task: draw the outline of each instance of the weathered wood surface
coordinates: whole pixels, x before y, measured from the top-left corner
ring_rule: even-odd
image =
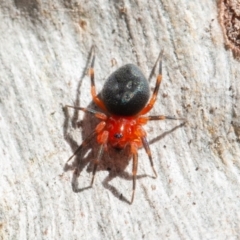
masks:
[[[185,0],[161,1],[55,1],[30,1],[25,0],[13,1],[1,0],[0,5],[0,159],[0,239],[240,239],[240,203],[239,199],[240,165],[239,136],[240,132],[239,107],[240,71],[239,63],[224,46],[222,31],[218,21],[217,4],[214,0],[192,1]],[[164,114],[187,117],[188,123],[180,128],[181,121],[150,122],[146,127],[158,175],[158,179],[153,179],[149,162],[143,150],[139,150],[139,164],[136,194],[134,203],[129,206],[132,185],[131,178],[131,163],[126,156],[111,152],[109,159],[106,154],[99,167],[93,189],[88,188],[91,178],[92,165],[87,162],[95,157],[97,145],[91,144],[81,165],[82,169],[81,175],[78,179],[80,188],[87,188],[78,193],[72,191],[73,172],[64,168],[66,161],[81,141],[94,127],[95,121],[91,116],[69,110],[65,113],[62,108],[65,104],[77,104],[87,107],[91,102],[89,77],[85,74],[89,63],[89,55],[92,44],[96,44],[96,75],[97,89],[100,90],[107,76],[118,67],[128,62],[138,64],[148,77],[161,48],[164,48],[163,81],[157,102],[151,114]],[[156,74],[150,83],[153,87]],[[93,145],[94,151],[90,151]]]

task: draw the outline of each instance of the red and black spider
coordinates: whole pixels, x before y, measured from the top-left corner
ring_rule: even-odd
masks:
[[[92,109],[72,106],[65,106],[94,114],[100,121],[96,127],[82,143],[68,160],[68,161],[81,151],[83,147],[87,145],[95,135],[98,144],[100,145],[96,159],[94,162],[93,174],[91,184],[92,186],[99,161],[101,160],[104,150],[109,146],[118,149],[122,149],[130,145],[130,152],[133,157],[132,176],[133,174],[133,186],[131,202],[132,203],[134,199],[138,161],[138,149],[144,147],[149,159],[153,172],[157,178],[157,174],[154,168],[151,151],[146,137],[147,135],[143,127],[148,121],[155,120],[162,120],[166,119],[175,120],[184,120],[186,119],[160,115],[156,116],[144,116],[154,107],[162,78],[162,61],[163,51],[161,51],[158,58],[159,64],[159,69],[154,90],[150,99],[150,90],[149,83],[138,67],[132,64],[128,64],[121,67],[110,75],[106,81],[101,92],[100,97],[96,93],[94,77],[94,65],[95,57],[94,46],[92,49],[93,55],[89,72],[91,80],[91,92],[92,98],[96,105],[101,108],[104,112],[99,112]],[[75,169],[76,173],[79,169]]]

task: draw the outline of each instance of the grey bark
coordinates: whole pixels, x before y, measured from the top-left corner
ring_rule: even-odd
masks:
[[[9,1],[1,0],[0,5],[0,161],[0,239],[240,239],[239,195],[240,169],[239,158],[240,112],[239,105],[240,73],[239,62],[232,55],[231,51],[225,49],[223,35],[218,19],[217,5],[215,1],[189,1],[185,0],[161,1],[129,1],[26,1]],[[152,178],[153,174],[146,154],[142,148],[139,152],[139,161],[137,185],[134,204],[129,205],[132,188],[131,174],[132,162],[127,153],[120,153],[110,150],[109,156],[105,154],[99,166],[93,188],[88,188],[91,180],[92,162],[97,153],[98,145],[93,142],[86,148],[80,164],[81,170],[79,178],[75,179],[71,165],[67,169],[65,163],[83,139],[91,132],[97,122],[91,115],[72,110],[62,111],[65,104],[94,107],[90,93],[90,83],[87,71],[89,64],[90,49],[94,43],[96,47],[95,73],[97,90],[100,91],[105,79],[116,69],[126,63],[133,63],[139,66],[145,75],[149,76],[160,50],[164,48],[163,79],[157,101],[150,115],[162,114],[188,118],[188,124],[180,127],[181,121],[153,121],[146,125],[154,162],[158,175],[157,179]],[[71,183],[79,181],[80,192],[76,193],[72,190]],[[156,73],[150,81],[153,90]]]

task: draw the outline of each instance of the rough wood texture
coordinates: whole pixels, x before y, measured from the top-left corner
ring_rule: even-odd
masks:
[[[54,0],[50,1],[26,0],[12,1],[2,0],[0,5],[0,150],[1,167],[0,178],[0,239],[240,239],[240,203],[239,199],[240,163],[239,138],[240,134],[239,107],[240,71],[239,62],[225,49],[222,31],[218,21],[217,4],[214,0],[193,1],[183,0],[163,1],[159,0],[147,1],[60,1]],[[164,47],[163,80],[157,103],[151,113],[184,116],[188,119],[188,124],[179,128],[180,122],[170,121],[152,122],[146,126],[155,164],[159,178],[153,179],[149,162],[143,150],[139,151],[139,164],[136,194],[133,205],[128,205],[131,195],[131,161],[123,154],[110,152],[110,159],[106,154],[98,170],[93,189],[87,188],[90,184],[92,165],[88,162],[95,157],[97,145],[91,143],[81,164],[81,176],[77,179],[82,192],[74,193],[70,182],[75,181],[72,170],[64,168],[66,161],[81,141],[91,130],[96,122],[91,116],[69,110],[64,112],[62,108],[65,104],[91,105],[90,84],[86,72],[89,62],[91,44],[96,44],[96,73],[97,89],[100,90],[107,76],[118,67],[126,63],[136,63],[148,77],[160,50]],[[155,85],[153,76],[151,86]]]

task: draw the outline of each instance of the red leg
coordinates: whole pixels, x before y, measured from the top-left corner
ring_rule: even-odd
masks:
[[[132,168],[133,182],[132,194],[131,201],[131,205],[133,202],[135,193],[136,183],[136,178],[138,163],[138,156],[137,149],[138,151],[137,144],[133,142],[132,144],[131,142],[131,152],[133,155],[133,164]]]
[[[92,178],[91,185],[92,186],[94,181],[97,168],[101,159],[108,140],[108,135],[109,135],[108,131],[103,131],[103,132],[99,134],[97,139],[98,143],[100,143],[101,144],[99,150],[98,149],[98,154],[96,160],[94,162],[94,166]]]
[[[78,107],[66,105],[65,107],[73,108],[79,110],[86,112],[88,112],[94,114],[96,118],[103,120],[107,120],[107,115],[103,113],[96,111],[92,109],[80,107]]]
[[[151,166],[153,171],[155,175],[156,178],[157,176],[157,174],[155,170],[152,158],[152,156],[148,141],[147,141],[146,137],[142,137],[142,139],[141,137],[142,143],[147,154],[150,161]]]
[[[143,115],[147,113],[151,110],[155,103],[157,98],[157,96],[162,79],[162,62],[163,50],[162,50],[159,55],[158,59],[160,59],[159,66],[159,70],[158,75],[156,81],[155,88],[152,96],[149,102],[141,111],[139,115]]]
[[[84,147],[90,142],[93,137],[94,136],[101,132],[104,128],[106,124],[105,121],[101,121],[97,126],[94,131],[91,132],[87,137],[76,150],[73,155],[69,158],[67,162],[71,160],[76,154],[77,156],[77,152],[78,154],[82,149]]]
[[[145,124],[149,121],[154,120],[163,120],[167,119],[172,120],[181,120],[186,121],[186,119],[182,118],[175,118],[175,117],[159,115],[160,116],[146,116],[148,117],[143,116],[138,118],[138,119],[141,123]],[[155,175],[156,178],[157,176],[157,174],[154,168],[154,164],[153,163],[151,151],[149,145],[149,144],[145,136],[143,136],[142,138],[141,136],[142,143],[147,154],[150,161],[151,166]]]
[[[103,144],[99,146],[101,147],[99,148],[97,157],[95,161],[94,162],[93,174],[92,176],[91,185],[92,187],[95,178],[95,174],[97,169],[97,165],[98,166],[103,154],[104,149],[104,145]]]
[[[147,117],[143,116],[139,117],[139,121],[144,123],[144,124],[148,122],[146,121],[159,120],[179,120],[186,121],[186,119],[184,118],[177,118],[170,116],[159,115],[157,116],[145,116]]]
[[[67,161],[68,162],[76,155],[81,151],[83,147],[87,145],[91,140],[93,137],[94,136],[96,135],[96,131],[95,130],[91,132],[87,137],[76,150],[74,153]]]
[[[100,100],[96,93],[94,73],[94,69],[95,55],[95,48],[93,45],[92,49],[92,53],[93,55],[90,70],[89,68],[89,73],[91,81],[91,93],[93,100],[102,110],[107,111],[107,110],[104,104],[101,99]]]

